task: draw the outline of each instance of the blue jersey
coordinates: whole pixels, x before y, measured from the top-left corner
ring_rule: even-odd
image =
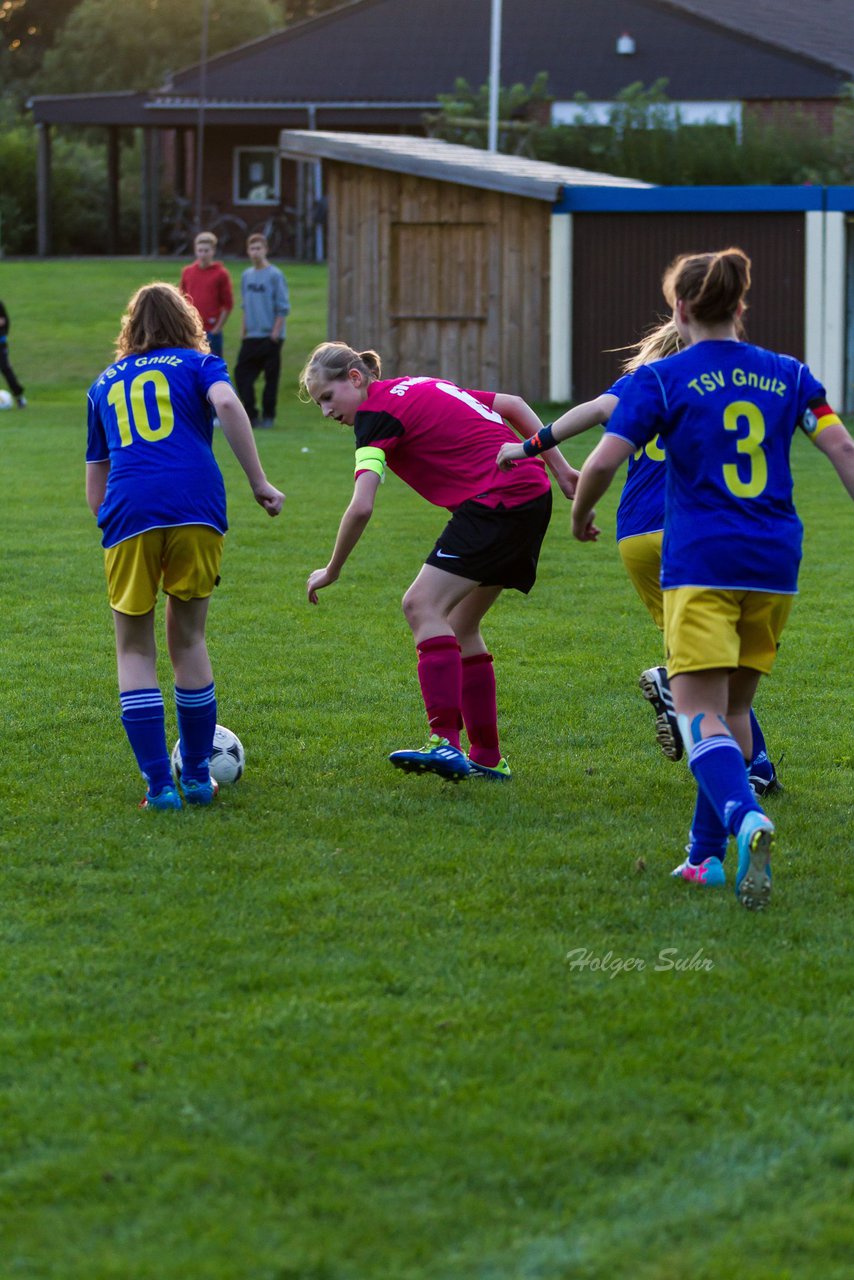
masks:
[[[660,433],[666,452],[666,513],[662,555],[662,588],[689,586],[795,594],[802,541],[802,526],[793,504],[789,455],[792,436],[798,424],[812,435],[820,425],[810,407],[824,405],[825,391],[806,366],[793,358],[735,341],[704,341],[636,371],[606,429],[640,449]]]
[[[207,524],[223,534],[227,528],[224,482],[212,450],[213,412],[206,395],[212,384],[230,381],[223,359],[182,347],[128,356],[110,365],[89,390],[87,463],[110,461],[106,495],[97,515],[105,549],[150,529],[190,524]]]
[[[616,516],[616,536],[618,542],[626,538],[661,531],[664,525],[665,490],[664,451],[660,439],[657,435],[629,459],[626,479],[621,495]],[[605,392],[620,400],[633,375],[625,374]]]

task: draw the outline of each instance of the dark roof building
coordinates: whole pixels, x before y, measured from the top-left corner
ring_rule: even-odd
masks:
[[[352,0],[329,13],[246,43],[199,66],[187,67],[147,94],[123,93],[35,97],[30,103],[36,123],[42,127],[40,243],[43,251],[48,238],[46,210],[49,166],[48,130],[55,124],[102,125],[112,130],[135,125],[150,135],[167,130],[200,133],[204,114],[205,160],[215,151],[219,166],[205,190],[223,205],[239,205],[240,148],[274,149],[279,128],[423,132],[425,112],[438,109],[438,94],[451,92],[459,76],[477,88],[489,79],[491,0]],[[500,81],[527,84],[546,71],[555,121],[572,118],[579,92],[591,100],[587,118],[594,121],[627,85],[667,80],[667,98],[679,105],[685,120],[739,121],[741,110],[776,103],[804,104],[830,115],[847,80],[854,78],[854,0],[708,0],[528,0],[503,0]],[[154,183],[160,160],[153,142],[146,161],[147,185]],[[197,168],[192,159],[185,167],[189,175]]]

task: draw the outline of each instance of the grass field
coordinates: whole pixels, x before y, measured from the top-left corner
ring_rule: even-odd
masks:
[[[660,757],[636,675],[659,658],[658,639],[621,569],[612,538],[616,493],[600,507],[608,535],[595,547],[572,543],[566,506],[557,507],[533,595],[502,599],[486,629],[497,656],[503,747],[515,771],[512,785],[449,784],[396,774],[385,754],[424,738],[411,643],[398,603],[443,520],[392,477],[380,494],[376,516],[341,580],[311,609],[303,596],[309,570],[325,563],[352,484],[351,436],[296,400],[296,370],[325,329],[325,275],[320,267],[289,268],[292,304],[277,430],[258,437],[269,477],[289,494],[279,521],[261,513],[220,438],[232,527],[209,628],[221,718],[246,744],[247,776],[211,810],[141,814],[141,787],[118,717],[112,634],[96,530],[83,498],[86,387],[109,359],[119,316],[132,287],[156,277],[177,278],[177,262],[0,263],[0,293],[12,316],[11,354],[31,407],[1,415],[3,560],[0,1112],[0,1280],[771,1280],[843,1280],[854,1256],[850,922],[852,829],[851,570],[854,554],[850,505],[828,463],[802,439],[794,445],[796,492],[807,532],[801,595],[758,707],[786,792],[771,804],[781,832],[772,909],[757,916],[739,909],[731,890],[702,893],[667,877],[681,855],[693,803],[690,775]],[[226,330],[226,358],[236,356],[236,316]],[[162,665],[171,739],[170,672]],[[591,440],[566,450],[577,463]]]

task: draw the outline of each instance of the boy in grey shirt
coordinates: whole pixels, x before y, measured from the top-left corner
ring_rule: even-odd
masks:
[[[247,250],[252,266],[242,274],[241,287],[243,315],[242,340],[235,369],[236,391],[254,427],[268,428],[274,425],[280,369],[281,350],[285,335],[285,318],[290,311],[288,286],[282,272],[267,260],[267,241],[263,235],[255,233],[247,239]],[[258,418],[254,384],[262,373],[264,377],[261,414]]]

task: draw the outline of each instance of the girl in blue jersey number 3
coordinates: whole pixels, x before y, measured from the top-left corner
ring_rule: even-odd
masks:
[[[789,452],[794,431],[799,425],[835,467],[850,496],[854,499],[854,441],[828,405],[824,388],[801,362],[739,340],[738,329],[750,283],[750,261],[740,249],[678,257],[665,273],[662,288],[686,350],[636,370],[610,420],[604,437],[582,468],[573,514],[573,534],[581,541],[596,540],[593,507],[625,460],[659,433],[665,448],[667,497],[662,557],[662,581],[668,669],[678,721],[698,790],[686,859],[672,875],[705,887],[725,884],[723,863],[729,835],[736,837],[738,856],[735,888],[738,899],[748,909],[762,909],[770,900],[774,828],[749,785],[746,765],[752,754],[750,710],[760,675],[770,673],[797,586],[803,529],[793,504]]]
[[[627,474],[616,516],[616,533],[618,548],[629,578],[659,631],[665,630],[660,574],[665,505],[665,483],[664,452],[658,434],[628,460]],[[609,421],[633,373],[641,366],[679,351],[684,345],[671,318],[666,320],[629,348],[632,353],[623,363],[623,376],[597,398],[577,405],[534,436],[520,444],[504,444],[497,457],[498,466],[505,470],[526,456],[535,456],[546,448]],[[656,666],[642,672],[638,685],[656,713],[656,737],[665,756],[672,761],[682,760],[683,746],[673,706],[666,667]],[[751,709],[753,753],[749,768],[749,782],[760,798],[782,790],[756,715]]]
[[[224,482],[212,450],[214,413],[259,503],[271,517],[280,513],[285,496],[267,481],[259,459],[249,419],[230,384],[224,360],[210,353],[200,314],[172,285],[156,283],[141,288],[131,299],[117,340],[116,359],[91,387],[88,398],[87,499],[102,531],[109,599],[113,610],[123,725],[147,786],[141,808],[181,809],[182,799],[173,781],[166,739],[163,697],[157,683],[154,609],[161,580],[166,596],[166,637],[173,669],[182,761],[181,789],[188,804],[209,805],[217,791],[209,769],[217,712],[212,670],[204,638],[210,596],[219,579],[223,540],[227,526]]]

